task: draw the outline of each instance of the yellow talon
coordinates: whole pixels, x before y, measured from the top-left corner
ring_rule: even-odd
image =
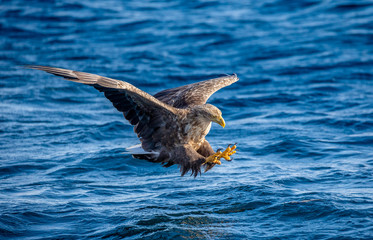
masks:
[[[234,154],[235,152],[236,154],[235,148],[236,150],[236,144],[231,147],[230,146],[229,144],[227,148],[220,156],[220,157],[225,159],[225,160],[229,161],[231,160],[230,156]]]
[[[228,145],[227,149],[223,152],[222,152],[219,150],[214,154],[206,158],[205,162],[203,164],[209,163],[221,165],[221,163],[220,159],[223,158],[228,161],[232,161],[231,160],[230,156],[236,153],[236,144],[234,144],[231,148],[231,145]]]
[[[221,161],[219,160],[215,160],[211,163],[221,165]]]
[[[214,164],[218,164],[220,165],[221,163],[219,159],[220,159],[220,157],[221,151],[217,151],[216,153],[206,158],[205,163],[204,161],[203,165],[209,162]]]

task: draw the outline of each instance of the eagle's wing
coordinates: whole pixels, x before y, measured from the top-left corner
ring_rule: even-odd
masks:
[[[141,90],[126,82],[121,81],[93,74],[58,68],[43,66],[32,65],[25,68],[28,68],[40,70],[59,76],[63,77],[67,80],[93,86],[100,91],[104,92],[105,96],[111,101],[116,109],[124,114],[125,118],[135,127],[134,129],[142,143],[142,147],[147,151],[155,151],[161,147],[162,137],[168,136],[166,126],[177,120],[177,112],[179,110],[160,101],[149,94]]]
[[[233,74],[233,75],[221,77],[209,80],[199,82],[175,88],[164,90],[154,95],[154,97],[158,99],[167,104],[177,108],[185,108],[191,105],[200,105],[205,104],[210,96],[217,91],[222,88],[230,85],[238,80],[237,74]]]

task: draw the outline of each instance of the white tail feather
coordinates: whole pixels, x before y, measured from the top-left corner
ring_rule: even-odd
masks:
[[[126,152],[124,153],[135,155],[146,155],[150,154],[158,156],[160,154],[157,152],[149,152],[144,150],[141,146],[141,144],[139,144],[126,148]]]

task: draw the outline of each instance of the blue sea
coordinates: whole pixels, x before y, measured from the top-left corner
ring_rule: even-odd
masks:
[[[373,1],[339,0],[265,0],[261,1],[221,0],[172,1],[98,0],[2,0],[0,4],[0,239],[306,239],[373,239]],[[237,142],[238,150],[232,162],[225,162],[199,177],[181,176],[177,166],[165,168],[158,164],[136,159],[125,153],[126,148],[139,143],[132,127],[102,94],[93,88],[38,71],[21,68],[29,64],[46,65],[93,73],[126,81],[151,94],[161,90],[234,73],[240,78],[238,82],[219,91],[208,101],[222,110],[227,125],[224,129],[214,123],[207,139],[215,150]]]

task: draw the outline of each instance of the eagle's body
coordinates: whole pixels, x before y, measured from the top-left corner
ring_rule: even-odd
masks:
[[[221,111],[214,106],[206,103],[207,99],[216,91],[237,81],[237,75],[233,75],[200,82],[162,91],[152,96],[126,82],[87,73],[52,67],[38,66],[28,66],[28,68],[37,69],[63,77],[68,80],[90,85],[103,92],[117,110],[123,113],[124,117],[134,126],[134,130],[141,142],[141,146],[145,153],[132,154],[134,157],[162,163],[167,167],[175,164],[179,164],[182,175],[191,170],[194,176],[201,172],[201,167],[205,166],[206,171],[210,169],[218,162],[221,157],[228,158],[234,151],[225,152],[224,156],[215,152],[205,138],[211,127],[211,121],[216,122],[224,127],[225,123],[221,115]]]

